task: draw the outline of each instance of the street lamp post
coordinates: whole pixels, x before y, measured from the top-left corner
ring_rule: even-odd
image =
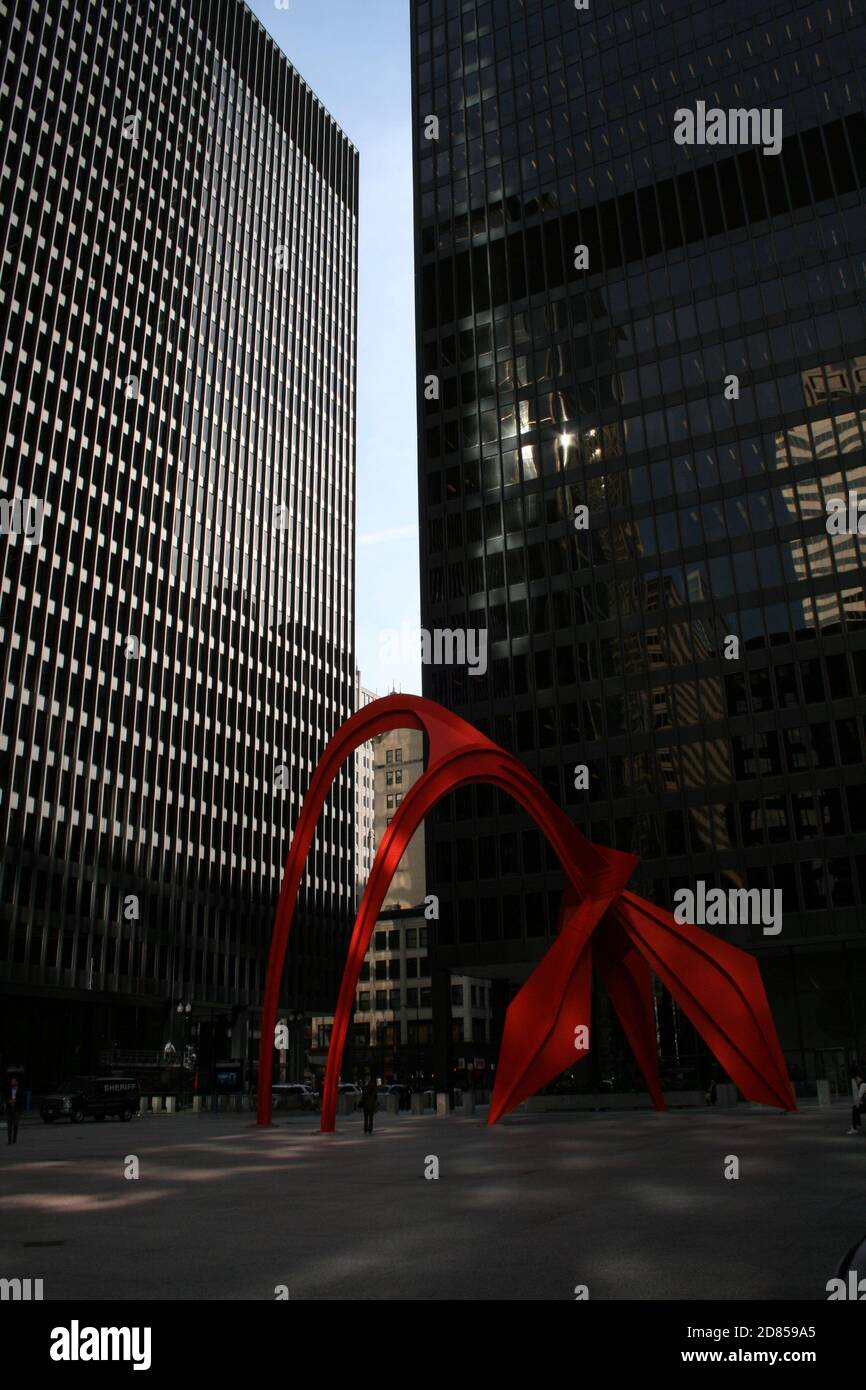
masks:
[[[304,1014],[296,1009],[287,1015],[287,1022],[289,1026],[289,1071],[294,1073],[292,1080],[296,1082],[303,1082],[301,1059],[303,1052],[303,1039],[298,1043],[298,1033],[304,1020]]]
[[[420,985],[416,993],[416,1019],[415,1042],[415,1084],[413,1089],[417,1091],[422,1091],[423,1087],[420,1082]]]
[[[189,1053],[189,1034],[191,1019],[192,1006],[190,1002],[179,1002],[176,1007],[179,1022],[183,1024],[183,1038],[181,1058],[181,1104],[185,1106],[187,1102],[186,1085],[186,1064]]]

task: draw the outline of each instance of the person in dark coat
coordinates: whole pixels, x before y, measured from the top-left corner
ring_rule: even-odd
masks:
[[[5,1108],[7,1127],[7,1141],[9,1145],[17,1142],[21,1104],[21,1089],[17,1077],[12,1076],[7,1082],[5,1094]]]
[[[853,1077],[854,1103],[852,1110],[852,1119],[851,1128],[847,1131],[847,1135],[858,1135],[862,1133],[861,1117],[866,1113],[866,1081],[858,1071]]]
[[[378,1092],[375,1077],[370,1076],[362,1092],[362,1106],[364,1114],[364,1132],[372,1134],[373,1130],[374,1115],[378,1107]]]

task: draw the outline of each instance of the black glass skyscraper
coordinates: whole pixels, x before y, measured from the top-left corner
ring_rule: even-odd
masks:
[[[866,423],[866,11],[847,0],[793,0],[757,7],[749,0],[590,0],[587,10],[555,0],[417,0],[412,6],[423,626],[488,630],[490,666],[484,678],[457,667],[426,667],[424,689],[519,756],[592,839],[640,855],[635,890],[672,909],[678,889],[708,886],[782,891],[783,929],[772,937],[759,925],[716,928],[758,955],[791,1073],[844,1080],[854,1058],[866,1055],[866,820],[863,781],[866,651],[863,536],[827,530],[831,499],[865,495],[864,430]],[[428,827],[428,889],[441,899],[432,957],[438,967],[520,981],[550,943],[563,878],[530,822],[499,794],[483,787],[453,795]],[[697,1047],[676,1013],[660,1001],[659,1031],[667,1062]],[[595,1033],[603,1066],[616,1063],[616,1032]],[[436,1034],[442,1040],[448,995],[440,987]]]
[[[211,1058],[245,1056],[254,1030],[276,897],[291,830],[308,778],[330,734],[354,708],[353,557],[357,153],[248,8],[234,0],[113,5],[2,3],[0,175],[3,456],[2,641],[0,972],[2,1063],[22,1063],[35,1087],[97,1064],[100,1052],[179,1045],[176,1005],[191,1003],[193,1028]],[[355,894],[349,774],[335,791],[313,853],[286,982],[286,1004],[295,1010],[326,1007],[334,995]]]

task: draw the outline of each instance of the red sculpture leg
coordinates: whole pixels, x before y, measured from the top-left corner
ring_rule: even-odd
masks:
[[[594,891],[600,881],[606,886],[602,896],[586,896],[581,903],[572,885],[567,886],[562,898],[559,932],[556,939],[508,1007],[487,1123],[494,1123],[574,1063],[587,1049],[575,1047],[575,1030],[581,1023],[589,1027],[592,953],[589,945],[592,934],[628,879],[637,860],[609,850],[606,871],[589,882]]]
[[[285,868],[276,911],[265,984],[262,1015],[258,1085],[257,1120],[258,1125],[270,1125],[272,1112],[272,1078],[275,1026],[288,938],[306,858],[315,833],[316,825],[331,787],[344,761],[359,746],[377,734],[393,728],[426,728],[409,699],[393,697],[366,707],[348,720],[329,743],[316,769],[295,828]]]
[[[694,925],[677,923],[671,914],[627,892],[615,908],[616,918],[688,1017],[746,1099],[793,1110],[796,1106],[757,963],[750,955]]]
[[[574,961],[569,945],[557,952],[560,936],[530,978],[534,988],[529,992],[523,987],[508,1007],[487,1123],[493,1124],[587,1053],[589,1042],[584,1047],[575,1034],[580,1025],[590,1028],[591,1012],[592,949],[589,942],[592,926],[588,917],[583,930],[584,946]],[[563,958],[566,954],[571,962],[563,977]],[[545,995],[548,990],[556,1005]]]
[[[655,1108],[660,1111],[665,1109],[659,1070],[651,975],[648,965],[609,911],[593,942],[594,960],[602,984],[616,1012],[626,1038],[639,1067]]]

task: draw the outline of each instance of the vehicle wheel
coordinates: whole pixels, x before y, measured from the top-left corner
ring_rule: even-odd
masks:
[[[128,1107],[125,1107],[120,1113],[121,1120],[127,1122],[132,1120],[133,1114],[132,1110]]]
[[[74,1124],[80,1123],[85,1119],[84,1111],[78,1107],[71,1113],[70,1120]]]
[[[99,1122],[104,1121],[106,1117],[104,1113],[97,1113],[94,1117],[95,1121]]]

